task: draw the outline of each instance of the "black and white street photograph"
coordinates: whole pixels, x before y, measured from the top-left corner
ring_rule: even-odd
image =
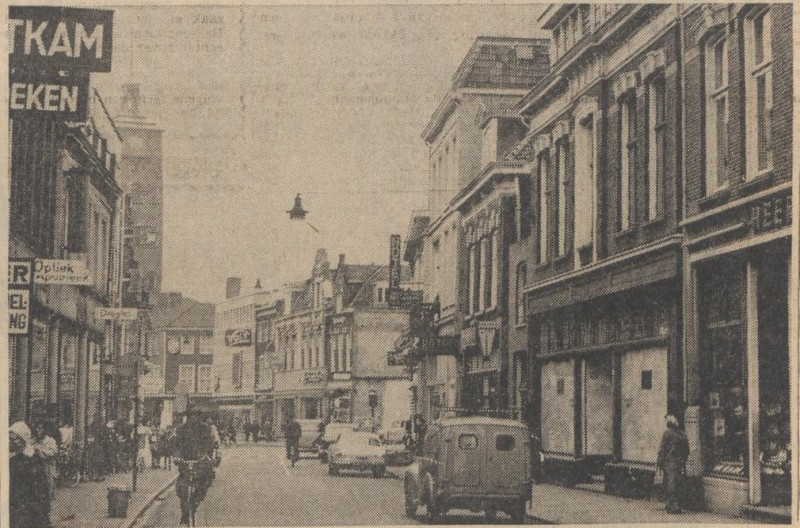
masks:
[[[12,1],[7,14],[7,177],[0,189],[8,275],[2,411],[9,441],[0,486],[0,525],[18,528],[302,527],[438,525],[753,525],[798,523],[798,283],[796,109],[794,3],[564,3],[272,1],[145,4],[121,0]]]

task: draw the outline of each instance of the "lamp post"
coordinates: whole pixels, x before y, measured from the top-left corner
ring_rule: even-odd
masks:
[[[147,292],[140,292],[140,297],[138,306],[139,310],[137,317],[137,349],[134,361],[134,383],[135,387],[134,404],[134,428],[133,433],[134,455],[134,463],[132,473],[131,491],[135,492],[137,488],[138,470],[140,406],[140,373],[141,369],[140,365],[142,358],[142,329],[144,325],[143,312],[151,307],[147,302]]]

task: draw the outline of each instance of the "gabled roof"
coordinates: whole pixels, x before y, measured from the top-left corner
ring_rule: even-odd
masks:
[[[161,293],[157,298],[153,308],[150,313],[151,328],[155,330],[175,328],[203,328],[214,329],[215,304],[211,303],[204,303],[184,296],[178,292]]]

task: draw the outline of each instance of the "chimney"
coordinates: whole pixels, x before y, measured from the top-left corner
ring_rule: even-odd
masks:
[[[226,281],[226,299],[231,299],[239,296],[241,292],[241,277],[228,277]]]
[[[260,278],[257,278],[254,288],[256,290],[262,290],[262,286],[261,283]]]
[[[338,264],[337,267],[342,269],[345,263],[345,254],[339,254]]]

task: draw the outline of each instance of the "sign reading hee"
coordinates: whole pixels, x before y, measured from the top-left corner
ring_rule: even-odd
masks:
[[[41,6],[10,6],[8,26],[9,36],[9,63],[12,68],[31,69],[54,72],[61,70],[72,72],[111,72],[113,10],[104,10]]]
[[[9,335],[30,335],[30,300],[33,287],[33,261],[25,259],[10,259],[8,267],[9,271],[8,283]]]

